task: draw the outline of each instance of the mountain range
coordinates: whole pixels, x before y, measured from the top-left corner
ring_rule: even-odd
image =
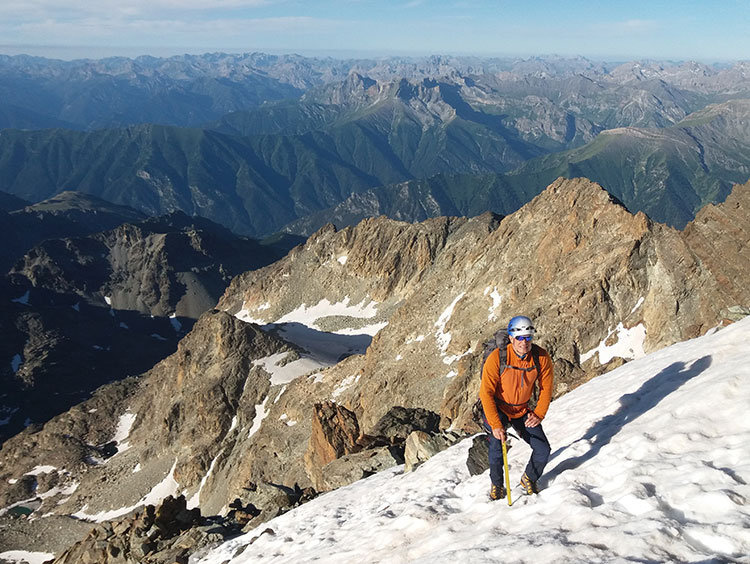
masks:
[[[285,230],[294,233],[310,234],[329,221],[341,226],[354,225],[366,217],[382,215],[406,221],[417,221],[441,215],[475,215],[487,209],[509,213],[537,194],[537,187],[549,184],[558,177],[574,178],[580,176],[595,180],[632,210],[645,212],[652,218],[680,228],[684,227],[707,201],[723,201],[734,183],[740,183],[750,176],[750,138],[744,125],[750,112],[750,100],[735,100],[709,106],[668,127],[659,129],[630,127],[605,130],[593,141],[581,147],[529,160],[514,171],[504,174],[443,174],[356,193],[334,207],[311,214],[286,226]]]
[[[377,59],[322,59],[290,55],[209,53],[202,55],[185,55],[166,58],[149,57],[62,61],[24,55],[0,57],[0,128],[25,128],[70,127],[76,129],[92,129],[148,122],[195,127],[225,114],[287,98],[297,98],[309,90],[340,82],[353,72],[381,81],[397,79],[418,80],[461,74],[465,76],[490,75],[510,84],[516,83],[523,90],[526,82],[584,78],[628,87],[659,83],[701,95],[741,97],[750,90],[746,62],[723,66],[689,62],[675,64],[645,61],[606,63],[580,58],[540,57],[524,58],[492,58],[436,56],[414,58],[396,57]]]
[[[591,176],[634,211],[643,210],[656,220],[682,228],[705,203],[722,201],[734,183],[748,180],[747,112],[750,87],[743,62],[724,69],[693,64],[663,65],[634,63],[604,66],[582,60],[514,61],[432,58],[418,60],[344,61],[217,54],[184,58],[60,62],[22,58],[3,58],[6,86],[18,93],[13,81],[18,73],[28,80],[64,80],[68,88],[91,89],[100,77],[127,83],[153,96],[147,101],[132,95],[134,104],[159,114],[159,91],[165,81],[181,81],[182,88],[197,81],[253,81],[260,75],[296,90],[257,102],[229,95],[233,102],[221,105],[212,97],[185,100],[194,109],[177,112],[185,116],[201,114],[206,118],[179,121],[165,108],[160,115],[138,116],[116,123],[49,129],[4,129],[0,135],[0,190],[34,203],[66,190],[82,191],[153,216],[178,211],[211,219],[242,235],[265,236],[306,222],[305,235],[321,226],[307,217],[344,203],[351,212],[361,191],[378,191],[377,199],[389,199],[404,182],[419,181],[440,183],[458,174],[464,198],[450,202],[462,216],[484,208],[504,215],[514,211],[557,177]],[[501,174],[503,179],[487,184],[486,176]]]

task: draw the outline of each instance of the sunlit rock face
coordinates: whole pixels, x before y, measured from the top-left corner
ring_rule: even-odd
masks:
[[[30,429],[3,445],[0,483],[16,482],[42,462],[55,466],[54,478],[37,479],[36,496],[57,487],[59,491],[42,499],[39,510],[91,519],[113,518],[148,500],[184,492],[190,507],[199,506],[204,515],[225,512],[234,500],[253,503],[253,484],[276,484],[295,492],[316,484],[342,484],[399,461],[366,438],[378,433],[378,422],[396,406],[435,417],[441,430],[475,432],[470,410],[478,394],[481,344],[516,313],[531,316],[537,328],[537,342],[551,353],[556,371],[556,398],[609,368],[732,321],[750,306],[750,289],[742,275],[748,265],[750,185],[738,186],[724,204],[707,208],[682,232],[654,223],[641,213],[632,215],[597,184],[579,179],[557,181],[518,212],[503,218],[488,213],[474,218],[437,218],[414,225],[377,217],[340,231],[328,225],[275,264],[236,277],[214,310],[203,315],[172,355],[141,376],[100,390],[93,398],[38,429]],[[346,435],[348,448],[332,449],[334,458],[320,455],[320,432],[311,442],[315,405],[339,406],[350,417],[327,417],[326,437]],[[2,507],[26,500],[34,488],[17,486],[3,491]],[[325,475],[325,467],[336,468],[336,479]]]

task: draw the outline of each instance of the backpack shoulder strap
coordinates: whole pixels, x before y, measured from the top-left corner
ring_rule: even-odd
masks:
[[[536,370],[536,377],[532,385],[532,392],[529,405],[530,405],[532,410],[535,408],[539,398],[540,392],[540,383],[541,369],[539,357],[540,355],[540,348],[535,344],[533,343],[531,353],[534,366]]]
[[[503,375],[502,374],[507,366],[507,344],[504,344],[498,347],[499,355],[499,374]]]
[[[537,372],[537,380],[541,375],[541,370],[539,356],[539,347],[533,343],[531,353],[533,362]]]

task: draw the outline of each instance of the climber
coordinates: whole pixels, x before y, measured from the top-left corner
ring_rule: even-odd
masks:
[[[520,483],[527,494],[538,493],[538,481],[549,459],[551,448],[541,424],[550,404],[553,382],[553,366],[548,352],[532,342],[536,331],[531,320],[523,315],[511,318],[507,328],[507,340],[490,353],[484,364],[479,396],[484,414],[484,426],[489,435],[489,460],[491,484],[490,497],[495,500],[505,497],[502,446],[506,439],[506,429],[508,425],[512,426],[523,440],[531,446],[532,453]],[[536,405],[533,410],[528,406],[536,382],[540,391]]]

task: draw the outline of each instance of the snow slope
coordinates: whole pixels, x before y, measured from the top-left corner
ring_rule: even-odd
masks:
[[[442,452],[409,474],[400,466],[320,497],[206,553],[191,558],[191,564],[294,563],[479,563],[664,562],[750,562],[750,318],[709,335],[664,349],[597,378],[554,402],[543,425],[554,450],[537,497],[525,497],[514,487],[512,508],[504,501],[490,502],[488,474],[470,477],[465,462],[471,439]],[[516,440],[509,454],[512,483],[517,482],[530,452],[526,444]]]

